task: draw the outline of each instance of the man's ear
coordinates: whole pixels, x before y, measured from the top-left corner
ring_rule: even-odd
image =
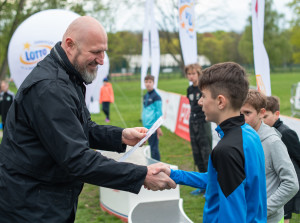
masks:
[[[72,55],[73,55],[73,51],[75,46],[75,43],[73,39],[69,37],[65,39],[63,45],[64,45],[63,49],[64,49],[68,57]]]
[[[227,99],[227,98],[222,95],[218,95],[217,98],[218,108],[219,110],[223,110],[226,106],[228,102]]]
[[[67,39],[66,37],[65,44],[67,48],[73,48],[75,45],[75,43],[72,38],[68,37]]]

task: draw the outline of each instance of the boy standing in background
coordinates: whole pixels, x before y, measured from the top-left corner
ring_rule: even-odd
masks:
[[[108,78],[104,78],[103,81],[103,86],[101,87],[100,94],[99,103],[102,104],[102,109],[106,116],[105,122],[110,122],[110,115],[109,117],[110,109],[110,103],[114,103],[114,94],[113,89],[111,83],[108,82]]]
[[[9,82],[5,80],[3,80],[2,82],[1,80],[1,85],[0,102],[0,114],[2,117],[2,127],[4,131],[4,129],[5,123],[7,114],[10,107],[13,102],[14,97],[14,93],[9,90]]]
[[[245,116],[245,121],[258,133],[263,147],[265,158],[265,168],[267,192],[267,223],[284,223],[284,211],[283,206],[296,194],[299,189],[298,181],[296,173],[287,151],[286,147],[282,141],[277,131],[264,123],[262,120],[265,114],[266,102],[266,96],[256,90],[250,90],[244,103],[241,109],[241,113]]]
[[[276,128],[282,135],[281,139],[287,148],[288,153],[294,166],[298,179],[298,184],[300,179],[300,144],[299,139],[297,133],[282,122],[279,117],[280,113],[280,107],[279,98],[270,95],[267,99],[267,103],[266,110],[265,114],[263,118],[264,119],[264,123],[272,127]],[[284,222],[289,223],[289,221],[292,217],[292,213],[300,213],[300,190],[289,202],[285,204],[284,209]]]
[[[144,80],[145,86],[148,92],[144,95],[143,100],[143,105],[142,118],[143,126],[149,129],[150,129],[153,124],[162,116],[162,101],[160,96],[156,91],[154,88],[154,76],[148,75],[147,75]],[[151,150],[151,157],[156,160],[160,161],[159,142],[159,137],[162,136],[162,131],[159,127],[156,132],[151,135],[148,140]]]
[[[185,72],[186,76],[191,83],[192,81],[192,85],[187,88],[187,97],[189,101],[191,107],[191,111],[189,121],[190,138],[193,155],[195,165],[197,166],[199,172],[207,172],[208,161],[212,148],[212,142],[211,123],[205,121],[205,115],[203,111],[201,106],[199,106],[198,102],[202,95],[202,94],[198,86],[199,77],[202,76],[201,66],[198,64],[191,64],[185,67]],[[205,194],[205,190],[199,188],[191,192],[192,195],[198,195],[202,193]]]

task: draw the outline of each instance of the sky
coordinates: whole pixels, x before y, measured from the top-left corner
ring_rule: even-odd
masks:
[[[245,26],[247,23],[247,18],[251,15],[250,6],[251,1],[235,0],[231,0],[227,3],[229,4],[232,11],[233,18],[229,21],[227,29],[228,28],[237,31],[242,31]],[[289,24],[288,21],[291,20],[293,12],[292,12],[290,8],[285,5],[291,0],[273,0],[274,5],[273,8],[274,9],[279,13],[285,14],[284,15],[285,19],[284,20],[284,24],[281,25],[284,27],[288,27]]]
[[[196,16],[196,31],[201,33],[219,30],[242,32],[247,23],[247,19],[250,15],[251,11],[250,6],[251,0],[196,0],[197,2],[195,10]],[[140,1],[141,3],[125,9],[121,7],[120,11],[115,13],[115,18],[116,22],[114,28],[115,31],[125,30],[138,31],[142,31],[144,22],[144,1]],[[284,14],[285,18],[282,22],[281,27],[286,29],[289,25],[288,21],[291,20],[293,14],[290,8],[285,5],[292,0],[273,0],[274,5],[273,9],[280,13]],[[164,19],[161,15],[160,10],[173,15],[179,12],[171,11],[170,0],[153,0],[156,2],[155,17],[158,24],[161,24]],[[176,19],[173,19],[175,24]]]

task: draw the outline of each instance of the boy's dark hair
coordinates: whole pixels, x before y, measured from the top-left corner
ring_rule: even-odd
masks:
[[[267,111],[271,111],[273,114],[277,111],[280,111],[280,101],[278,97],[274,96],[268,96],[267,98],[267,102],[266,109]]]
[[[207,89],[211,92],[212,98],[216,98],[219,94],[226,96],[229,100],[231,105],[234,110],[239,110],[241,107],[247,95],[249,87],[249,83],[246,74],[245,69],[238,64],[233,62],[227,62],[216,64],[203,70],[203,75],[199,79],[199,86],[200,90]]]
[[[261,92],[260,91],[251,89],[248,93],[246,98],[244,102],[244,104],[248,104],[252,106],[257,112],[258,114],[262,108],[266,108],[267,102],[267,97]]]
[[[186,66],[185,65],[184,71],[186,76],[188,72],[188,70],[193,69],[197,72],[199,78],[202,74],[202,68],[199,64],[195,63],[196,64],[190,64]]]
[[[144,81],[148,80],[152,80],[154,83],[154,76],[150,75],[146,75],[144,79]]]

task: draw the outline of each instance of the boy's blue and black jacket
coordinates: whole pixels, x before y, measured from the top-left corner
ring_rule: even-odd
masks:
[[[221,139],[212,152],[208,164],[208,172],[204,173],[182,171],[180,170],[171,170],[171,177],[176,183],[190,186],[198,188],[206,188],[206,201],[203,216],[203,222],[207,223],[224,222],[230,222],[248,223],[256,222],[258,223],[267,222],[267,205],[266,186],[265,169],[264,152],[259,137],[253,128],[244,122],[244,116],[240,116],[231,118],[226,120],[219,125],[216,130],[221,137]]]
[[[144,95],[143,102],[143,107],[142,118],[143,126],[149,129],[158,119],[161,115],[162,117],[162,103],[160,95],[153,89],[152,91],[148,92]]]

